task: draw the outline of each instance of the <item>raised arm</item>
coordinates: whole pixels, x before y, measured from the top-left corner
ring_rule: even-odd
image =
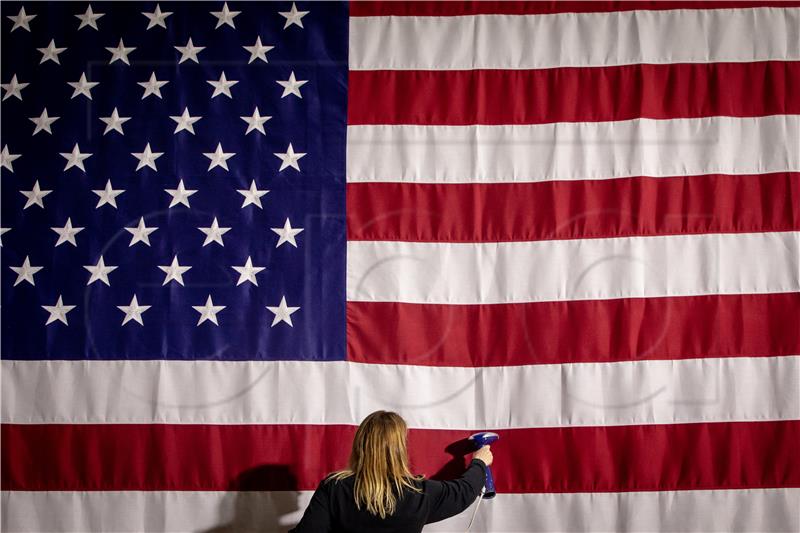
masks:
[[[460,478],[450,481],[436,481],[430,480],[426,481],[430,501],[429,512],[426,523],[430,523],[440,521],[460,513],[470,506],[474,499],[479,495],[484,484],[486,473],[486,463],[478,458],[473,458],[468,468]]]

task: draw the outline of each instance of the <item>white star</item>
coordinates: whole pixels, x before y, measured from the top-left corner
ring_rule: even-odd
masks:
[[[104,135],[112,131],[116,131],[123,135],[124,133],[121,125],[131,119],[131,117],[121,117],[118,113],[116,106],[113,110],[111,115],[107,117],[98,117],[102,122],[106,124],[106,127],[102,135]]]
[[[289,95],[294,95],[302,99],[302,96],[300,92],[300,88],[308,82],[308,80],[297,80],[293,71],[292,71],[289,76],[288,80],[284,81],[276,80],[276,82],[284,88],[281,98],[283,98]]]
[[[157,168],[155,162],[158,158],[162,156],[164,152],[154,152],[152,151],[149,143],[147,143],[142,153],[132,153],[131,155],[138,159],[139,161],[136,168],[137,171],[146,166],[151,168],[157,172]]]
[[[293,1],[291,9],[289,12],[279,12],[280,15],[286,18],[286,21],[283,29],[287,28],[291,25],[296,25],[303,28],[302,19],[307,14],[311,11],[298,11],[294,2]]]
[[[232,266],[233,269],[240,274],[237,284],[238,286],[246,282],[251,282],[253,285],[258,286],[256,275],[266,269],[262,267],[253,266],[251,257],[249,255],[244,266]]]
[[[301,307],[289,307],[284,296],[283,296],[279,305],[275,307],[267,306],[266,308],[275,315],[270,327],[272,327],[281,322],[286,322],[289,326],[293,327],[291,316],[294,312],[298,311]]]
[[[257,131],[264,135],[265,135],[265,131],[263,125],[264,123],[272,118],[271,116],[261,116],[258,107],[256,106],[252,116],[241,116],[240,118],[248,124],[248,127],[246,131],[246,135],[253,131]]]
[[[195,133],[193,126],[194,123],[198,121],[203,117],[199,116],[191,116],[187,107],[186,106],[181,116],[170,116],[170,118],[177,123],[177,125],[174,131],[175,135],[179,132],[184,130],[189,132],[194,135]]]
[[[157,230],[159,227],[147,227],[143,217],[141,217],[137,227],[125,227],[126,231],[130,232],[132,236],[129,246],[130,247],[139,242],[146,244],[147,246],[151,246],[149,239],[149,235]]]
[[[218,95],[223,94],[232,99],[232,95],[230,89],[232,86],[238,83],[238,80],[234,80],[228,81],[223,71],[218,81],[208,80],[206,81],[215,88],[211,97],[212,99]]]
[[[72,227],[71,218],[68,218],[64,227],[51,227],[51,229],[59,235],[58,239],[55,245],[56,247],[66,242],[67,242],[77,247],[75,236],[86,228],[80,227]]]
[[[252,179],[250,188],[245,190],[238,190],[236,191],[244,196],[244,200],[241,207],[243,208],[251,204],[255,205],[259,208],[263,209],[261,198],[270,192],[269,190],[258,190],[254,179],[253,181]]]
[[[177,255],[175,255],[170,265],[157,267],[167,274],[162,285],[163,286],[170,282],[172,280],[174,280],[183,286],[184,284],[182,275],[193,267],[187,266],[182,266],[179,264]]]
[[[194,46],[191,38],[190,37],[186,45],[182,47],[178,46],[173,47],[177,50],[182,54],[180,59],[179,64],[187,60],[191,60],[199,64],[199,60],[197,56],[198,53],[205,49],[205,47],[199,46]]]
[[[268,63],[268,61],[266,57],[266,53],[275,48],[273,47],[275,46],[263,45],[261,41],[260,36],[258,36],[256,42],[251,46],[243,46],[243,48],[251,54],[248,63],[249,64],[258,59]]]
[[[13,228],[6,228],[0,227],[0,247],[2,247],[2,235],[11,230]]]
[[[154,72],[153,71],[149,80],[145,82],[138,82],[136,83],[144,88],[144,93],[141,99],[145,99],[148,95],[155,95],[159,98],[163,98],[159,89],[170,82],[168,81],[158,81]]]
[[[44,131],[52,135],[52,133],[50,126],[61,117],[55,116],[51,117],[49,116],[46,108],[45,107],[42,113],[39,117],[30,117],[29,120],[33,122],[36,126],[34,131],[32,135],[35,135],[41,131]]]
[[[235,28],[233,19],[242,12],[238,11],[230,11],[227,5],[225,1],[222,11],[214,12],[209,13],[218,19],[215,30],[224,24],[229,26]]]
[[[37,179],[31,191],[20,191],[27,199],[26,203],[23,209],[27,209],[29,207],[33,205],[37,205],[44,208],[43,202],[43,198],[52,192],[52,190],[41,190],[39,184]]]
[[[99,82],[88,82],[87,78],[85,73],[82,73],[81,78],[76,82],[67,82],[74,90],[71,98],[74,98],[80,95],[85,95],[88,99],[92,100],[91,91],[93,88],[99,84]]]
[[[66,325],[68,325],[66,314],[75,308],[75,305],[63,305],[62,296],[59,295],[57,302],[54,306],[41,306],[50,314],[46,323],[46,326],[55,321],[63,322]]]
[[[109,60],[109,64],[111,64],[118,60],[120,60],[126,64],[130,65],[129,60],[127,56],[137,48],[135,47],[125,47],[122,39],[121,38],[117,47],[106,47],[106,50],[110,52],[112,55],[111,59]]]
[[[19,9],[20,10],[16,16],[8,16],[6,17],[14,22],[11,31],[12,32],[19,28],[22,28],[29,32],[31,31],[28,23],[38,15],[27,15],[24,6]]]
[[[285,153],[274,153],[275,156],[279,158],[282,162],[279,171],[281,171],[289,167],[291,167],[299,171],[300,171],[298,161],[307,154],[305,153],[296,153],[294,152],[292,144],[290,143]]]
[[[41,64],[49,60],[54,62],[60,64],[59,60],[58,55],[66,50],[66,47],[62,48],[55,47],[54,39],[52,39],[47,48],[37,48],[37,50],[43,54],[40,64]]]
[[[17,76],[15,73],[9,83],[4,84],[0,84],[0,87],[7,92],[3,96],[2,100],[6,100],[12,96],[18,97],[17,98],[22,101],[21,90],[29,85],[29,83],[18,82]]]
[[[214,306],[210,293],[204,306],[192,306],[194,310],[200,313],[200,317],[197,323],[197,326],[208,320],[218,326],[219,325],[217,319],[216,314],[225,309],[226,306]]]
[[[117,196],[125,192],[125,190],[115,190],[112,186],[111,180],[109,179],[104,189],[100,190],[92,190],[92,192],[99,196],[99,199],[96,208],[100,208],[102,206],[107,204],[117,208],[116,199]]]
[[[142,314],[152,307],[148,305],[139,305],[136,295],[134,294],[130,303],[128,306],[117,306],[117,308],[124,312],[125,316],[122,323],[123,326],[130,321],[133,320],[143,326]]]
[[[61,156],[68,160],[64,169],[67,170],[72,167],[76,167],[85,172],[86,172],[83,161],[93,155],[92,153],[81,153],[78,144],[76,143],[73,148],[72,152],[68,153],[60,153]]]
[[[171,208],[179,204],[183,204],[187,207],[190,207],[189,201],[189,197],[196,193],[198,191],[185,189],[183,179],[179,180],[178,189],[165,189],[166,192],[172,196],[172,200],[170,201],[169,208]]]
[[[210,227],[198,227],[197,229],[204,233],[206,237],[203,244],[204,247],[210,243],[215,242],[224,247],[222,236],[230,230],[230,227],[220,227],[215,216]]]
[[[91,273],[90,278],[87,283],[87,286],[98,280],[104,282],[107,286],[111,286],[107,275],[118,268],[117,266],[105,265],[103,256],[102,255],[96,265],[85,265],[84,268]]]
[[[276,248],[287,242],[297,248],[297,244],[295,238],[295,236],[304,230],[304,228],[292,228],[289,218],[287,218],[283,227],[281,228],[269,228],[280,237],[276,245]]]
[[[14,284],[14,287],[23,281],[27,281],[31,285],[35,286],[34,275],[44,268],[40,266],[31,266],[30,261],[27,255],[23,263],[20,267],[9,266],[9,268],[17,274],[17,278]]]
[[[84,14],[83,15],[79,14],[73,15],[81,21],[79,26],[79,30],[87,26],[94,28],[95,30],[99,30],[97,24],[97,20],[103,16],[104,16],[104,13],[99,13],[95,14],[92,9],[91,4],[89,4]]]
[[[14,154],[10,153],[7,145],[5,145],[0,152],[0,167],[4,167],[13,173],[13,168],[12,163],[22,155],[18,154]]]
[[[154,11],[149,13],[147,12],[142,12],[142,16],[143,15],[148,18],[149,21],[146,30],[148,30],[154,27],[158,26],[162,27],[166,29],[165,19],[169,16],[173,14],[172,12],[162,12],[158,3]]]
[[[203,153],[203,155],[211,160],[208,169],[209,171],[215,167],[219,166],[228,171],[229,169],[227,164],[227,160],[232,157],[236,155],[235,153],[228,153],[224,152],[220,142],[214,152],[210,153]]]

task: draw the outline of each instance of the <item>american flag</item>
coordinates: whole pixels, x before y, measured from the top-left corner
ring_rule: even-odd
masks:
[[[3,531],[280,531],[295,523],[322,475],[344,466],[356,424],[375,409],[397,410],[408,422],[413,470],[436,478],[456,475],[466,462],[457,442],[476,430],[495,430],[497,498],[481,507],[473,531],[800,531],[800,114],[800,3],[777,2],[320,2],[2,3],[2,17],[2,523]],[[466,514],[431,526],[430,531],[464,531]]]

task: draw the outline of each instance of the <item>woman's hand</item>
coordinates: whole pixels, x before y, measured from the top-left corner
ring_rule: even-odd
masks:
[[[473,455],[473,459],[479,459],[483,461],[487,467],[491,465],[493,461],[493,455],[490,449],[490,445],[486,445],[477,450]]]

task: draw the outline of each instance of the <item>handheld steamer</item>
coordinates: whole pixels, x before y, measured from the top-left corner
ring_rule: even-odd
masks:
[[[471,527],[480,504],[483,499],[493,499],[496,495],[496,491],[491,468],[487,466],[486,471],[486,476],[484,489],[475,508],[471,519],[467,528],[467,532]],[[490,445],[499,439],[499,434],[491,432],[479,432],[470,436],[469,439],[474,445],[476,451],[486,445]]]

